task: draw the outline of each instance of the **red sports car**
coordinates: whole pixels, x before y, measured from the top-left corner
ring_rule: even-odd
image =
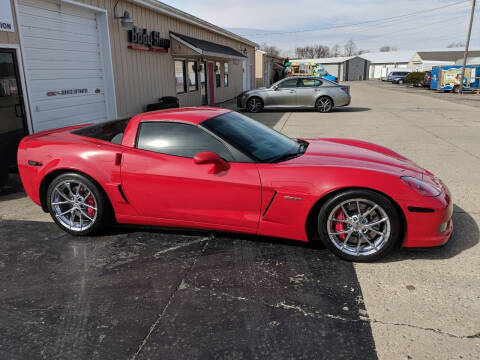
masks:
[[[90,235],[99,231],[111,220],[120,223],[230,231],[294,239],[301,241],[320,241],[338,256],[353,261],[369,261],[380,258],[396,247],[424,247],[444,245],[452,233],[452,203],[448,189],[437,177],[396,152],[375,144],[351,139],[291,139],[241,114],[225,109],[202,107],[160,111],[141,114],[132,118],[91,125],[81,125],[38,133],[24,138],[19,146],[18,157],[19,171],[27,194],[66,232],[77,235]]]

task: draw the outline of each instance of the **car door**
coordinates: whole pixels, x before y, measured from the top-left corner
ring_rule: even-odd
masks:
[[[314,78],[302,78],[298,80],[296,92],[297,106],[306,107],[311,107],[315,106],[316,95],[317,91],[322,84],[321,80]]]
[[[121,169],[122,185],[126,198],[139,214],[146,218],[179,220],[191,224],[214,224],[238,230],[246,229],[255,230],[258,223],[261,201],[261,186],[258,171],[255,164],[236,162],[231,153],[224,144],[212,135],[192,124],[178,122],[152,121],[154,122],[140,122],[137,137],[136,147],[127,150],[123,153]],[[201,151],[212,151],[228,161],[229,169],[218,173],[212,172],[212,164],[197,165],[192,158]]]
[[[267,95],[265,99],[264,107],[292,107],[296,106],[296,96],[297,82],[297,78],[288,78],[277,84],[276,88],[270,90]]]

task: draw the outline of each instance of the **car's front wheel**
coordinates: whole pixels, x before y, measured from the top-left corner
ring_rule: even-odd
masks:
[[[65,231],[74,235],[92,235],[100,231],[106,223],[109,216],[110,209],[104,194],[98,186],[85,176],[75,173],[67,173],[59,176],[54,179],[49,186],[47,192],[47,203],[48,209],[54,221]]]
[[[316,101],[316,105],[315,105],[317,110],[322,113],[327,113],[333,110],[333,102],[331,98],[327,96],[322,96]]]
[[[246,105],[248,111],[252,113],[257,113],[263,110],[263,103],[261,99],[258,97],[254,97],[256,96],[249,98]]]
[[[394,248],[401,235],[401,219],[395,207],[388,198],[378,193],[368,190],[350,190],[338,194],[327,200],[320,210],[318,216],[318,230],[320,239],[325,246],[338,256],[350,261],[372,261],[383,257]]]

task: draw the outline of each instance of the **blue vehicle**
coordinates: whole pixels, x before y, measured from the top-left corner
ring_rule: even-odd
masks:
[[[430,86],[431,89],[449,92],[450,91],[456,93],[459,91],[460,82],[461,76],[462,66],[458,65],[434,67],[432,71]],[[468,91],[469,90],[480,89],[480,65],[467,65],[465,69],[465,74],[463,84],[463,89]]]

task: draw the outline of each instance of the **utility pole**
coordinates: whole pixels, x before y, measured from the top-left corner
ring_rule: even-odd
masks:
[[[474,17],[474,13],[476,4],[476,0],[472,0],[472,7],[470,19],[469,27],[466,44],[464,53],[464,57],[461,75],[459,87],[459,93],[462,94],[463,92],[463,86],[465,74],[465,70],[467,61],[469,46],[473,21]]]

